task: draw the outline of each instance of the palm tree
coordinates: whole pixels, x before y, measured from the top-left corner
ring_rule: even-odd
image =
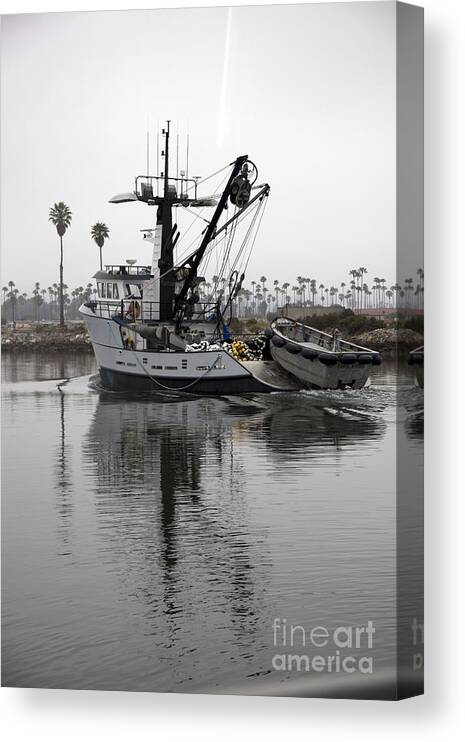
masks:
[[[14,326],[14,296],[13,289],[15,288],[15,284],[11,279],[8,283],[8,285],[9,291],[7,296],[9,300],[11,311],[11,320]]]
[[[45,298],[47,291],[46,289],[42,289],[40,293],[42,294],[42,302],[40,302],[44,304],[44,317],[45,315],[46,309],[45,302]]]
[[[276,309],[278,309],[279,305],[279,298],[278,300],[280,290],[279,283],[278,279],[273,281],[276,301]]]
[[[40,313],[39,311],[41,299],[40,294],[40,284],[36,281],[35,286],[35,287],[32,293],[33,295],[33,303],[35,310],[35,318],[38,323],[40,318]]]
[[[413,278],[406,278],[405,281],[404,291],[405,291],[407,302],[407,306],[410,307],[411,305],[411,293],[413,290]]]
[[[84,298],[87,302],[90,299],[92,290],[92,284],[90,283],[88,283],[84,292]],[[200,287],[201,292],[203,292],[203,286]]]
[[[304,279],[303,277],[299,275],[297,278],[298,291],[297,293],[305,298],[305,293],[306,292],[302,291],[304,284]]]
[[[311,288],[312,302],[312,306],[316,305],[315,304],[315,296],[317,295],[317,291],[316,284],[317,283],[315,279],[312,279],[310,283]]]
[[[310,305],[311,286],[311,279],[308,277],[307,276],[304,280],[306,285],[307,291],[307,296],[308,294],[307,300]]]
[[[375,307],[380,308],[380,298],[381,280],[378,276],[373,278],[374,284],[372,287],[375,297]]]
[[[109,229],[105,223],[101,222],[96,222],[91,228],[91,238],[95,241],[99,248],[100,254],[100,270],[104,269],[103,268],[102,261],[102,250],[104,243],[105,239],[109,238]]]
[[[364,308],[368,308],[369,290],[368,286],[365,282],[362,287],[363,295],[363,302]]]
[[[352,277],[351,286],[353,297],[353,311],[358,309],[360,293],[359,279],[360,279],[362,275],[359,269],[353,269],[348,272]]]
[[[358,276],[359,276],[361,280],[361,284],[364,284],[363,283],[363,276],[368,272],[366,267],[359,267],[358,272]],[[362,300],[361,302],[362,297],[362,293],[360,291],[359,297],[360,295],[360,307],[359,307],[361,310]],[[361,291],[363,291],[363,286],[361,285]]]
[[[252,297],[252,293],[249,289],[245,289],[244,291],[245,301],[246,299],[245,315],[248,316],[248,312],[250,311],[250,305],[249,307],[250,300]]]
[[[49,210],[49,219],[54,225],[60,238],[60,279],[59,290],[60,312],[60,325],[64,327],[64,309],[63,286],[63,237],[72,220],[72,213],[67,205],[63,202],[58,202]]]
[[[10,288],[8,295],[10,301],[11,313],[11,317],[12,327],[15,331],[15,310],[17,298],[19,291],[15,287],[14,289],[15,285],[13,281],[8,281],[8,285]]]
[[[18,300],[18,319],[21,319],[20,320],[24,318],[24,313],[23,309],[25,304],[26,304],[27,294],[23,293],[19,295]]]
[[[386,306],[385,305],[386,279],[382,278],[380,281],[381,286],[380,286],[382,301],[382,307]]]

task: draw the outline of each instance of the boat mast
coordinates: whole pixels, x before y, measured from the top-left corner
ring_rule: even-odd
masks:
[[[170,320],[173,315],[173,305],[175,288],[175,284],[173,272],[173,244],[172,203],[173,199],[176,195],[173,189],[169,188],[169,150],[170,120],[168,120],[166,129],[161,130],[165,138],[165,147],[162,156],[164,155],[164,193],[162,201],[157,210],[157,225],[162,225],[161,250],[159,262],[160,276],[160,312],[159,316],[161,320]]]
[[[186,165],[186,172],[181,171],[180,190],[178,194],[179,178],[169,178],[169,154],[170,120],[167,120],[166,128],[161,131],[165,139],[164,150],[160,153],[164,163],[163,173],[158,171],[159,156],[159,139],[157,134],[157,176],[136,176],[134,191],[117,195],[110,199],[110,203],[124,203],[138,201],[157,207],[156,227],[154,240],[153,263],[154,280],[159,281],[156,302],[160,306],[155,318],[165,322],[175,319],[177,328],[181,325],[189,305],[195,303],[194,287],[197,277],[197,271],[210,243],[214,239],[241,216],[251,205],[268,194],[270,187],[266,184],[259,186],[260,190],[254,197],[250,198],[251,189],[258,176],[257,168],[244,154],[231,163],[232,169],[227,183],[218,201],[212,198],[199,199],[197,195],[197,178],[188,179],[188,161]],[[200,246],[176,268],[177,274],[174,269],[174,248],[179,237],[177,224],[173,225],[172,208],[179,205],[186,206],[216,206],[214,213],[202,235]],[[236,212],[221,228],[217,227],[229,199],[236,208]],[[181,290],[176,294],[177,282],[182,282]],[[163,194],[159,195],[159,187],[163,183]],[[193,196],[188,195],[193,188]],[[149,154],[147,142],[147,160]],[[155,181],[156,194],[153,187]],[[179,164],[177,159],[176,170]]]

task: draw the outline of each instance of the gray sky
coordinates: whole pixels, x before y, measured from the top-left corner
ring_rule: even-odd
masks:
[[[133,188],[134,176],[145,172],[147,121],[153,132],[171,117],[174,134],[190,131],[191,150],[190,173],[205,176],[231,161],[237,154],[247,153],[259,165],[260,181],[268,180],[273,189],[248,271],[248,281],[263,275],[292,283],[299,274],[330,284],[348,281],[347,270],[364,265],[369,269],[368,281],[377,276],[395,281],[395,3],[375,3],[242,7],[231,10],[229,42],[226,46],[229,9],[223,8],[23,15],[2,18],[2,283],[12,279],[20,289],[30,291],[37,279],[45,287],[58,280],[58,238],[47,218],[50,205],[63,199],[73,210],[73,223],[65,238],[65,281],[71,288],[88,283],[98,264],[98,249],[89,234],[91,224],[104,220],[112,232],[104,250],[104,261],[117,263],[129,257],[150,263],[150,247],[141,243],[138,229],[152,225],[154,214],[145,204],[109,205],[108,197]]]

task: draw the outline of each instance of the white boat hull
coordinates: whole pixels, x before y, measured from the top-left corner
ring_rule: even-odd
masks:
[[[156,392],[172,391],[181,393],[208,394],[214,395],[280,391],[283,390],[258,378],[225,350],[189,352],[174,350],[155,351],[144,348],[144,340],[139,336],[135,337],[135,347],[125,347],[119,324],[110,317],[102,317],[93,313],[91,309],[83,305],[80,310],[87,327],[97,362],[102,386],[112,391]]]

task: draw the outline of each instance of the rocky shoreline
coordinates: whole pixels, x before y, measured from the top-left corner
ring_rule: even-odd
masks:
[[[13,332],[10,328],[2,332],[1,345],[2,351],[17,352],[44,351],[56,352],[65,351],[92,352],[92,347],[85,325],[80,324],[73,327],[60,328],[56,326],[22,327]],[[407,352],[423,344],[423,336],[409,329],[378,328],[357,335],[344,337],[348,340],[362,346],[384,353]]]
[[[424,344],[423,336],[417,332],[409,329],[380,328],[361,333],[357,335],[345,338],[351,342],[377,351],[381,353],[393,353],[397,351],[408,352]]]
[[[68,327],[62,328],[54,326],[24,327],[19,328],[15,331],[9,330],[2,330],[1,346],[2,352],[29,352],[33,351],[42,352],[61,352],[65,351],[92,352],[92,346],[85,326],[81,324],[72,328]]]

